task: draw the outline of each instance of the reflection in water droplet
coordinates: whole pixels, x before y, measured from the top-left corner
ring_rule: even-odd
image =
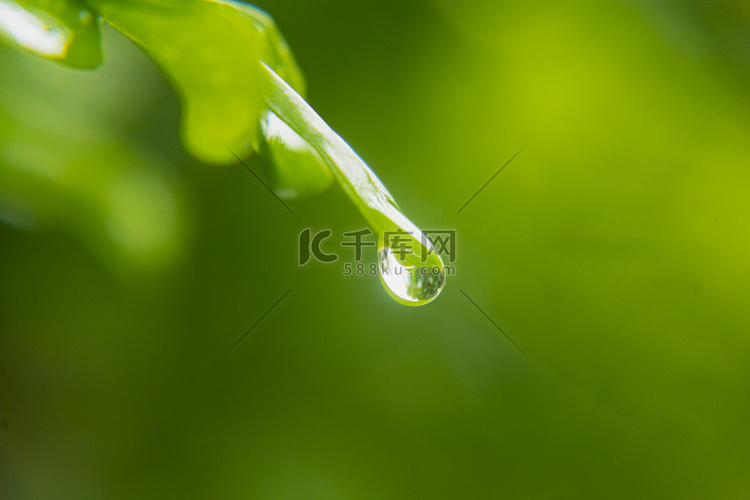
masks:
[[[381,280],[386,290],[393,299],[404,305],[417,306],[427,304],[438,296],[445,283],[445,271],[441,260],[427,238],[420,232],[421,238],[425,244],[410,235],[401,235],[400,241],[395,241],[386,242],[382,235],[379,241],[378,261]]]

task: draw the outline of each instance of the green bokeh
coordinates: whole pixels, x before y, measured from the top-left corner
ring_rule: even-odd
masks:
[[[124,38],[103,25],[105,64],[92,72],[78,72],[2,49],[0,57],[0,347],[0,499],[160,498],[347,499],[482,498],[535,499],[743,499],[750,495],[750,174],[749,11],[743,2],[664,2],[324,1],[275,0],[257,3],[275,17],[306,76],[309,102],[371,165],[411,219],[423,228],[457,230],[456,273],[438,299],[423,308],[404,308],[385,295],[378,276],[342,276],[352,252],[338,247],[341,233],[366,227],[361,217],[337,188],[308,199],[287,201],[292,215],[241,166],[215,167],[194,163],[179,142],[179,103],[157,69]],[[305,228],[334,230],[324,249],[343,256],[337,263],[297,266],[297,235]],[[458,215],[457,210],[525,143],[525,149]],[[473,299],[525,352],[517,351],[460,290]],[[290,293],[225,357],[225,352],[290,288]],[[255,156],[246,163],[260,175],[262,164]],[[365,248],[365,263],[375,262],[374,250]]]

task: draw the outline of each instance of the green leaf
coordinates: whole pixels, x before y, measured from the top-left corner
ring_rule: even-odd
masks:
[[[268,114],[266,100],[270,82],[267,74],[259,68],[265,62],[300,93],[305,91],[305,82],[288,45],[270,16],[256,7],[239,2],[195,0],[178,2],[174,0],[90,0],[106,21],[136,42],[163,70],[180,96],[183,108],[182,137],[187,149],[200,160],[217,163],[233,163],[234,155],[245,157],[257,150],[262,153],[271,184],[281,197],[298,197],[320,192],[332,183],[332,174],[318,154],[297,134],[282,123],[275,127],[267,126],[274,117]],[[261,128],[261,117],[265,126]]]
[[[261,124],[263,139],[259,146],[262,161],[271,186],[278,196],[285,198],[295,198],[313,195],[321,192],[331,185],[333,178],[331,171],[325,162],[310,144],[293,130],[272,111],[268,111],[264,114]]]
[[[228,1],[226,3],[235,7],[240,15],[251,20],[261,35],[259,40],[258,51],[260,59],[291,86],[298,93],[304,97],[306,93],[306,87],[303,75],[286,41],[271,16],[264,11],[254,6],[240,2]]]
[[[91,0],[92,4],[107,22],[139,44],[147,55],[161,68],[177,91],[182,103],[183,110],[181,135],[186,148],[200,160],[217,163],[230,163],[236,161],[228,149],[240,156],[245,156],[251,151],[256,140],[261,114],[265,107],[264,100],[267,79],[262,77],[259,60],[262,37],[251,17],[239,14],[238,8],[230,4],[197,0],[176,1],[172,0]]]
[[[260,140],[256,147],[260,154],[270,184],[278,196],[285,198],[295,198],[319,194],[333,183],[333,174],[325,162],[312,146],[271,111],[267,109],[262,116]],[[261,35],[258,49],[261,60],[300,95],[305,94],[305,81],[288,45],[272,18],[262,10],[250,5],[238,2],[231,2],[238,10],[241,15],[250,18]],[[264,72],[263,77],[269,77]]]
[[[427,304],[438,296],[445,282],[445,271],[442,261],[427,236],[401,212],[395,200],[377,176],[357,154],[315,111],[309,104],[269,67],[263,67],[271,83],[272,90],[268,103],[272,111],[292,130],[312,146],[329,167],[338,183],[378,236],[378,253],[381,281],[388,294],[400,304],[415,306]],[[386,239],[388,234],[401,234],[401,245],[409,248],[409,253],[402,253],[398,246],[394,249],[390,245],[398,240]]]
[[[99,27],[95,16],[81,0],[0,0],[0,38],[26,50],[49,59],[72,67],[88,69],[95,68],[101,63],[102,59]]]

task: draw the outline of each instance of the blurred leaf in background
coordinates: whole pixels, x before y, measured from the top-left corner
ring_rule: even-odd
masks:
[[[505,498],[742,499],[750,495],[750,364],[750,260],[750,109],[747,88],[748,9],[743,2],[560,2],[275,0],[257,3],[274,15],[307,75],[310,103],[374,167],[409,217],[422,227],[457,230],[456,275],[436,302],[418,309],[401,307],[383,293],[377,276],[343,276],[349,257],[332,239],[325,250],[343,255],[336,263],[297,266],[297,237],[304,228],[352,231],[365,224],[338,190],[291,202],[292,216],[240,166],[216,170],[197,164],[183,152],[178,138],[179,102],[151,62],[103,25],[106,63],[92,72],[47,73],[50,64],[2,50],[0,166],[3,224],[0,230],[0,431],[0,497],[6,498]],[[528,145],[459,215],[457,211],[527,141]],[[522,356],[459,289],[523,348]],[[139,236],[123,247],[108,226]],[[228,355],[223,353],[261,317],[261,321]],[[108,82],[85,84],[110,73],[117,76]]]
[[[82,244],[117,273],[127,274],[135,267],[162,267],[177,259],[186,236],[184,210],[186,192],[178,171],[157,152],[141,146],[131,137],[130,128],[147,116],[149,101],[155,98],[153,89],[128,74],[133,67],[130,61],[137,56],[126,40],[117,39],[111,49],[122,54],[120,67],[109,65],[92,73],[77,72],[6,50],[0,51],[1,65],[9,71],[0,83],[2,99],[0,131],[0,216],[7,224],[26,230],[42,229],[61,230],[77,235]]]

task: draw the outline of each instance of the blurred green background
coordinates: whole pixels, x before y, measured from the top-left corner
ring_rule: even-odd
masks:
[[[353,231],[366,224],[337,187],[315,198],[288,201],[292,216],[242,167],[207,167],[192,160],[179,142],[179,102],[159,72],[126,38],[103,26],[105,64],[92,72],[74,70],[0,47],[0,455],[0,499],[160,498],[347,499],[481,498],[538,499],[746,499],[750,497],[750,10],[747,2],[418,0],[414,1],[258,0],[276,18],[308,79],[308,101],[374,168],[410,218],[422,228],[457,230],[456,274],[436,301],[419,309],[400,306],[385,294],[377,277],[343,276],[343,261],[297,267],[297,237],[303,228]],[[457,210],[525,143],[528,147],[458,215]],[[228,356],[225,351],[290,288],[290,292]],[[459,290],[469,296],[523,348],[519,353]],[[256,156],[247,164],[259,173],[263,167]]]

